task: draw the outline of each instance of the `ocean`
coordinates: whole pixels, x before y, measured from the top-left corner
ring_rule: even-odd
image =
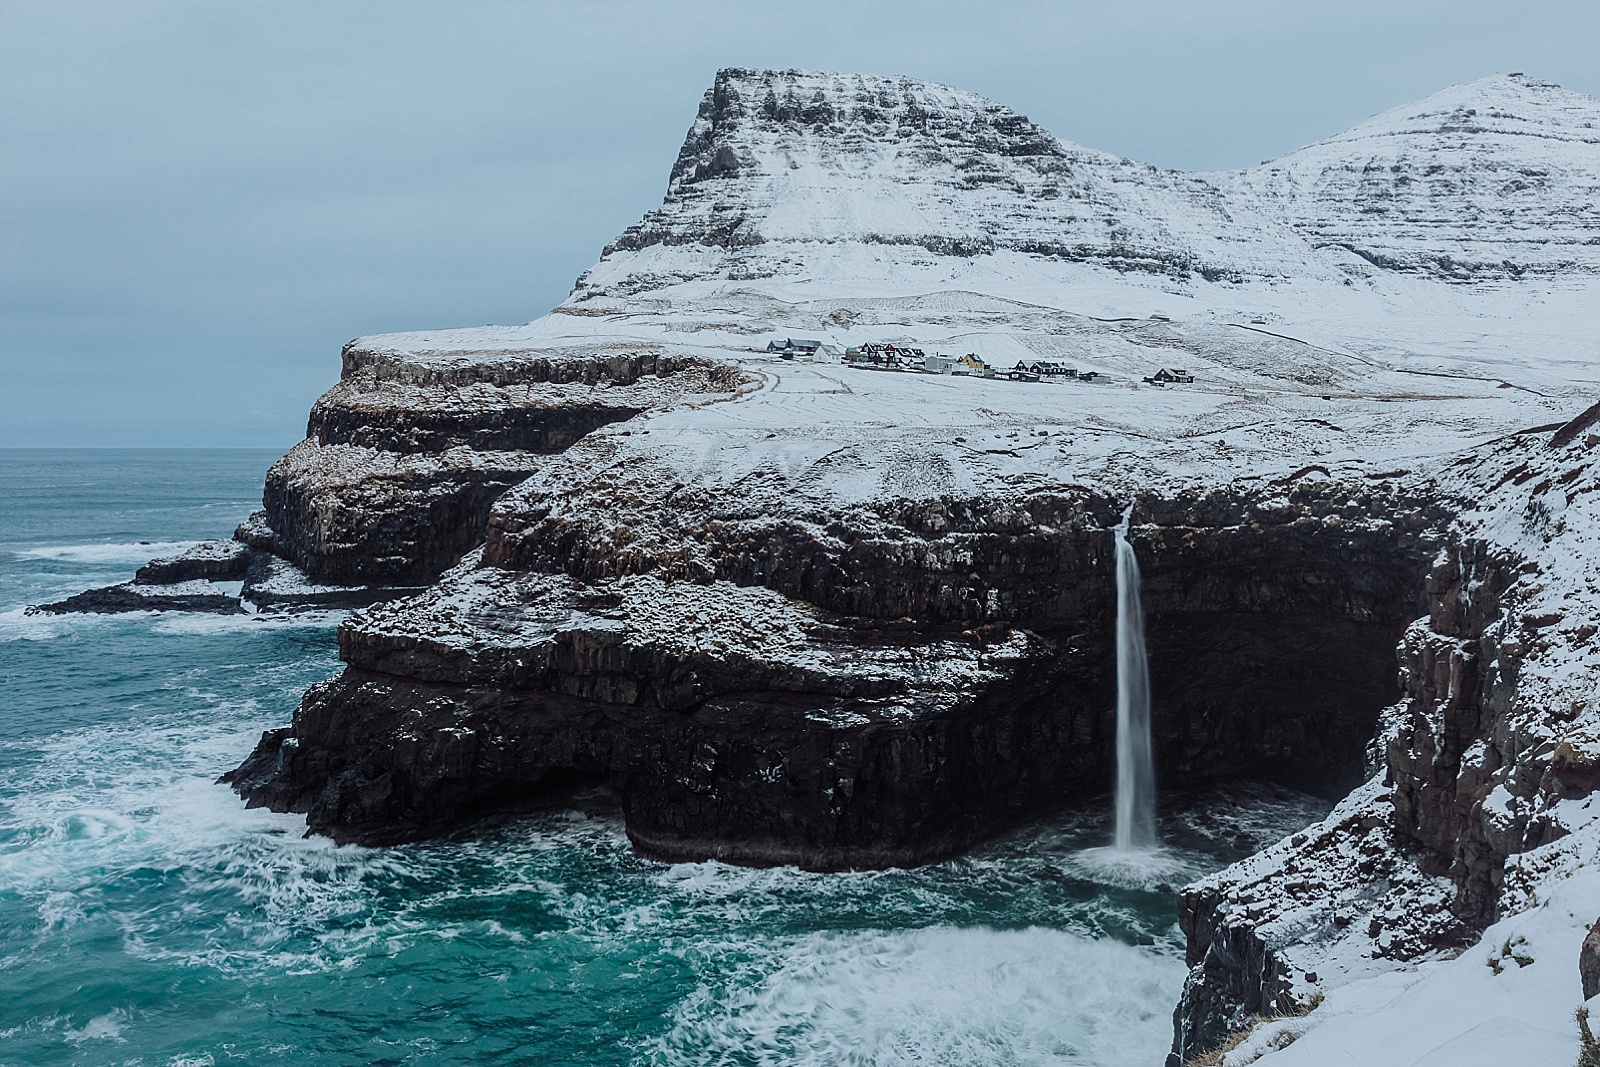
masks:
[[[578,808],[477,826],[452,838],[387,849],[341,847],[305,835],[304,818],[248,809],[215,778],[247,755],[262,730],[287,723],[304,688],[337,672],[336,613],[276,616],[27,616],[23,607],[129,577],[144,560],[203,538],[226,537],[255,505],[272,453],[256,451],[10,451],[0,451],[0,1067],[70,1064],[347,1064],[728,1065],[1055,1064],[1157,1067],[1163,1060],[1185,971],[1173,888],[1322,817],[1322,801],[1252,783],[1164,800],[1160,823],[1169,869],[1141,874],[1105,867],[1094,850],[1110,839],[1109,803],[1077,805],[955,860],[910,870],[830,874],[642,861],[630,852],[614,802],[598,795]]]

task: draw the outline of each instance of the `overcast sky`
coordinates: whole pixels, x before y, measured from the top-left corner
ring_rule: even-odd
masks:
[[[1019,110],[1062,137],[1171,168],[1214,169],[1256,164],[1456,81],[1517,70],[1600,96],[1600,5],[1592,1],[1103,0],[742,3],[609,0],[507,3],[303,2],[0,0],[0,446],[289,446],[301,436],[310,402],[337,379],[339,345],[361,333],[532,320],[560,301],[607,241],[660,200],[671,160],[717,67],[799,67],[910,75],[968,88]]]

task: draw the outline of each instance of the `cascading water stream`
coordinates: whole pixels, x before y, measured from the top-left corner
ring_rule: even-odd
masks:
[[[1115,821],[1114,850],[1120,853],[1152,850],[1158,845],[1155,824],[1155,790],[1150,723],[1149,681],[1140,593],[1140,572],[1133,548],[1127,539],[1133,508],[1130,503],[1115,531],[1117,606],[1116,652],[1117,656],[1117,705]]]

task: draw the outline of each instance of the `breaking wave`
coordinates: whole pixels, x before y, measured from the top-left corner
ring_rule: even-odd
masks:
[[[141,565],[154,558],[175,555],[193,546],[195,541],[172,541],[150,542],[142,541],[126,543],[50,545],[26,548],[14,548],[10,550],[15,557],[21,559],[46,560],[95,564],[126,564]]]

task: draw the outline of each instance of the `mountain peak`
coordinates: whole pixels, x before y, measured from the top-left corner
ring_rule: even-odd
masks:
[[[939,145],[948,150],[992,152],[1011,157],[1062,157],[1066,151],[1053,135],[1012,110],[967,91],[902,76],[882,76],[787,69],[724,68],[705,95],[670,176],[668,200],[696,183],[769,168],[790,169],[797,153],[811,151],[830,161],[866,145]]]
[[[1385,111],[1317,145],[1376,139],[1437,136],[1530,136],[1600,144],[1600,100],[1521,73],[1492,75],[1447,87],[1420,99]]]
[[[1255,223],[1230,216],[1207,181],[1060,140],[1022,114],[971,92],[907,77],[806,71],[730,68],[719,72],[703,99],[673,168],[663,204],[617,238],[580,284],[576,299],[643,291],[665,280],[803,278],[810,263],[846,248],[874,249],[862,259],[877,263],[1010,252],[1171,277],[1243,277],[1239,247],[1258,241]]]

